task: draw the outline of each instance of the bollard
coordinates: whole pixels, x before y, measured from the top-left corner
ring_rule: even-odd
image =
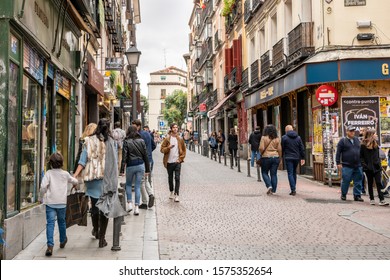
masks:
[[[223,155],[224,157],[224,165],[227,166],[226,152],[225,154],[225,151]]]
[[[237,155],[236,160],[238,171],[239,172],[241,172],[240,167],[240,159],[239,155]]]
[[[232,170],[233,168],[233,154],[230,154],[230,166]]]
[[[219,163],[221,163],[221,156],[220,152],[218,153]]]
[[[199,144],[197,145],[198,151],[198,155],[200,153]]]
[[[247,160],[247,166],[248,172],[247,173],[247,177],[251,177],[250,172],[250,163],[251,159],[249,157]]]
[[[256,181],[261,182],[262,180],[261,181],[260,170],[260,166],[259,165],[255,165],[257,166],[257,174],[258,180]]]
[[[119,196],[121,204],[124,210],[126,211],[126,184],[124,183],[120,183],[120,187],[118,187]],[[122,223],[120,224],[124,225],[126,224],[124,218],[124,216],[122,216]]]
[[[118,218],[114,218],[113,227],[113,245],[111,249],[113,251],[120,251],[121,249],[120,244],[120,240],[119,236],[120,236],[121,227],[122,217],[116,217]]]
[[[203,155],[203,147],[204,146],[200,145],[200,154]]]

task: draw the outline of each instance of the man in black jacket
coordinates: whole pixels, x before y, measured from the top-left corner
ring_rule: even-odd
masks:
[[[348,192],[349,186],[352,180],[354,184],[353,193],[355,201],[365,201],[361,198],[362,188],[362,180],[363,176],[360,157],[360,143],[359,139],[355,135],[355,127],[351,126],[347,126],[347,135],[338,142],[336,156],[336,162],[339,169],[342,173],[341,192],[341,200],[346,200],[346,196]]]
[[[254,167],[254,163],[255,159],[258,160],[259,160],[261,155],[260,154],[259,148],[261,136],[262,136],[259,125],[255,129],[255,131],[251,133],[251,134],[248,141],[251,146],[251,166]]]
[[[286,134],[282,136],[281,147],[282,145],[282,152],[284,160],[285,160],[289,183],[291,192],[290,191],[290,195],[296,196],[296,188],[297,176],[296,171],[298,164],[305,165],[305,152],[303,143],[300,136],[294,131],[292,125],[286,125],[285,130]]]

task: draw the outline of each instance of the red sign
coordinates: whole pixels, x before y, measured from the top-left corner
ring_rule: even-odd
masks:
[[[333,87],[328,85],[321,85],[316,91],[316,98],[319,102],[321,104],[324,106],[332,106],[338,99],[338,94],[337,90]]]
[[[93,88],[102,96],[104,96],[104,78],[101,73],[97,70],[94,64],[90,61],[88,61],[88,84]]]
[[[206,104],[205,103],[201,103],[199,106],[199,111],[202,112],[206,112],[207,111]]]

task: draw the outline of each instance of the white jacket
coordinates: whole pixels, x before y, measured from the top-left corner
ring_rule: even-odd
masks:
[[[43,198],[43,204],[67,204],[67,199],[68,183],[78,184],[78,180],[71,176],[68,172],[61,169],[52,169],[47,171],[42,181],[40,191]]]

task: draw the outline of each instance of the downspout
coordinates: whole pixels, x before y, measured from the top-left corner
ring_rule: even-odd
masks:
[[[23,0],[21,11],[18,13],[18,18],[20,18],[18,19],[23,18],[24,14],[25,1],[27,0]]]
[[[59,58],[61,54],[62,46],[63,34],[65,23],[66,12],[68,8],[69,4],[69,2],[67,2],[66,6],[65,6],[63,18],[62,23],[62,27],[60,40],[59,45],[59,50],[57,54],[57,58]]]
[[[54,42],[52,50],[52,53],[54,53],[56,49],[57,38],[59,26],[60,17],[63,4],[65,0],[62,0],[59,8],[59,14],[58,18],[57,25],[55,33]]]

